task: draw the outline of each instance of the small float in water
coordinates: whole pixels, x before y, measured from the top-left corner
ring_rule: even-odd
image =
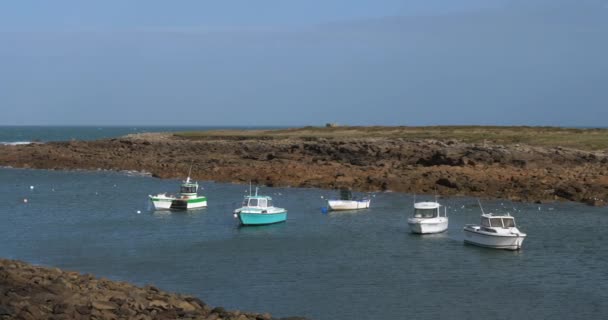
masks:
[[[173,195],[165,193],[154,195],[149,195],[149,198],[153,204],[156,210],[184,210],[202,208],[207,206],[207,198],[202,195],[198,195],[199,184],[195,181],[191,181],[189,171],[188,177],[182,182],[179,195]]]
[[[521,249],[523,241],[527,235],[519,230],[516,226],[514,217],[510,215],[495,215],[491,213],[486,214],[480,204],[482,212],[480,225],[475,225],[469,224],[464,227],[464,242],[483,247],[499,249],[513,250],[517,250]]]
[[[439,233],[446,231],[448,227],[448,223],[447,210],[445,206],[441,206],[438,202],[418,202],[414,204],[414,213],[408,220],[408,224],[412,233],[424,234]],[[443,207],[443,214],[442,216],[441,207]]]
[[[256,188],[255,195],[251,195],[245,196],[242,207],[235,210],[234,213],[234,217],[239,219],[240,223],[243,225],[265,225],[278,223],[286,221],[288,211],[283,208],[274,207],[273,202],[271,197],[262,195],[258,195],[258,188]]]
[[[370,206],[371,199],[367,198],[357,199],[353,197],[352,192],[348,189],[340,189],[340,200],[328,200],[328,205],[329,209],[334,211],[341,210],[353,210],[369,208]]]

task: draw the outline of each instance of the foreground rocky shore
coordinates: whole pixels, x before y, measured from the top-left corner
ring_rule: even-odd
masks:
[[[353,135],[331,136],[262,134],[258,135],[223,132],[197,136],[162,133],[137,134],[115,139],[61,142],[15,146],[0,146],[0,165],[25,168],[64,169],[100,169],[145,171],[162,178],[184,178],[193,162],[192,176],[196,179],[259,184],[272,186],[314,187],[329,188],[350,187],[359,191],[381,191],[390,190],[399,192],[473,196],[510,199],[516,201],[545,201],[564,200],[575,201],[597,206],[605,205],[608,198],[608,151],[604,150],[587,151],[557,146],[534,146],[516,143],[473,143],[455,139],[404,138],[387,135]]]
[[[217,320],[221,319],[246,320],[268,320],[273,319],[270,314],[260,314],[235,311],[227,311],[220,307],[211,307],[196,297],[165,292],[152,286],[138,287],[125,283],[96,278],[90,275],[64,271],[56,268],[47,268],[30,265],[19,261],[0,259],[0,319],[137,319],[141,320],[152,319],[196,319]],[[294,317],[282,320],[305,320],[304,318]]]

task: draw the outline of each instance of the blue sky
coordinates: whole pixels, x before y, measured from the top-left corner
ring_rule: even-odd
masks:
[[[608,11],[608,1],[580,0],[440,0],[262,1],[59,1],[18,1],[0,3],[0,125],[322,125],[327,122],[358,125],[511,124],[531,125],[606,126],[608,117]]]

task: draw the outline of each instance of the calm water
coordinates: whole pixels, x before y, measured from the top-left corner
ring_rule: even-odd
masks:
[[[0,126],[0,144],[8,144],[37,141],[43,142],[54,141],[68,141],[73,139],[84,140],[92,140],[117,137],[133,133],[154,132],[169,132],[199,130],[228,129],[257,129],[278,128],[280,127],[214,127],[174,126],[170,127],[156,126],[145,126],[141,127],[137,126],[72,126]]]
[[[321,214],[322,196],[332,195],[332,191],[312,189],[262,188],[263,192],[273,195],[276,203],[289,209],[288,222],[276,226],[239,228],[231,212],[242,199],[246,186],[203,182],[209,201],[209,208],[190,213],[163,213],[150,211],[146,198],[148,194],[177,189],[178,181],[103,172],[72,172],[0,169],[1,234],[0,256],[60,267],[139,284],[151,283],[167,290],[195,294],[210,304],[235,309],[272,313],[277,316],[302,315],[317,319],[434,319],[443,318],[476,319],[487,317],[495,319],[604,318],[608,312],[608,215],[607,208],[596,208],[575,204],[514,204],[488,201],[485,207],[513,211],[520,226],[528,235],[521,252],[498,251],[463,245],[461,228],[466,223],[477,223],[480,215],[473,198],[448,198],[441,201],[449,206],[450,230],[442,235],[420,237],[407,232],[406,217],[412,205],[412,196],[395,193],[375,193],[371,209],[358,212]]]

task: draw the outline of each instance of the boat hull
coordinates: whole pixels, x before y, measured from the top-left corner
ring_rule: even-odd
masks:
[[[287,212],[285,211],[275,213],[253,213],[241,212],[237,213],[239,220],[242,225],[265,225],[278,223],[285,222],[287,217]]]
[[[424,219],[416,218],[408,218],[408,224],[410,229],[412,233],[421,234],[428,234],[445,232],[448,228],[448,217],[439,217],[437,218]]]
[[[525,235],[519,235],[515,234],[509,235],[492,235],[472,228],[464,227],[464,242],[470,244],[483,247],[489,248],[509,250],[517,250],[521,249],[523,242],[525,238]]]
[[[357,201],[355,200],[329,200],[328,203],[329,208],[334,211],[343,210],[353,210],[369,208],[370,206],[370,200]]]
[[[200,197],[185,199],[170,198],[150,197],[150,199],[154,206],[155,210],[185,210],[202,208],[207,207],[207,201],[206,197]]]

